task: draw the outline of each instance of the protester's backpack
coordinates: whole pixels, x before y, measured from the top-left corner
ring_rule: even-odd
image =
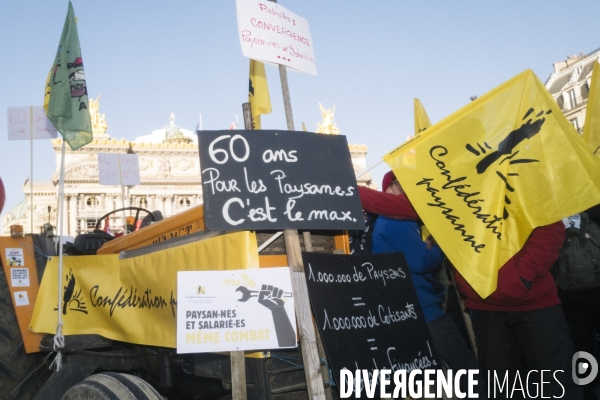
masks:
[[[553,267],[552,271],[557,287],[566,290],[578,290],[595,288],[600,287],[600,227],[590,219],[587,213],[580,213],[563,220],[566,227],[566,237],[560,252],[559,258]]]

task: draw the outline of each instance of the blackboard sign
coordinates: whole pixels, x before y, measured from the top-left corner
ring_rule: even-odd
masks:
[[[274,130],[258,131],[199,131],[199,151],[203,189],[205,225],[212,230],[299,229],[326,229],[339,230],[364,229],[364,220],[347,142],[345,136]]]
[[[354,374],[357,369],[372,371],[376,369],[403,370],[438,368],[439,364],[403,253],[351,255],[338,255],[302,252],[310,301],[336,383],[340,388],[340,370],[347,369]]]

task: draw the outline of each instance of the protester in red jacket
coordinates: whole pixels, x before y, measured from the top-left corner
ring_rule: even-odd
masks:
[[[465,307],[474,310],[501,311],[522,311],[535,310],[560,304],[554,280],[550,272],[551,267],[558,258],[559,253],[565,238],[565,225],[560,221],[553,224],[535,229],[521,250],[503,265],[498,274],[497,290],[485,300],[481,298],[456,270],[455,277],[457,285],[465,297]]]
[[[521,379],[524,391],[515,393],[526,398],[536,397],[535,392],[544,389],[544,396],[567,399],[580,399],[584,395],[581,387],[576,386],[572,378],[572,360],[574,352],[567,325],[550,269],[557,259],[565,237],[564,223],[559,222],[535,229],[521,249],[499,269],[496,292],[483,300],[463,278],[460,274],[455,271],[457,285],[466,297],[465,304],[470,310],[478,348],[479,362],[482,369],[502,377],[509,376],[509,386]],[[505,391],[502,395],[514,398],[515,392]],[[551,371],[544,376],[542,370]],[[487,385],[493,385],[493,379]]]
[[[358,190],[362,206],[364,211],[380,215],[384,215],[401,219],[414,220],[420,219],[404,193],[400,194],[396,194],[381,192],[362,186],[358,186]]]

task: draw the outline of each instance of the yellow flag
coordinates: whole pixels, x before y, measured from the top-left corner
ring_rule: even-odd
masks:
[[[486,298],[496,290],[497,270],[520,250],[534,228],[550,224],[600,203],[600,160],[591,154],[584,140],[562,114],[551,95],[531,70],[526,70],[428,129],[386,155],[384,159],[393,169],[416,210],[452,263],[481,297]],[[415,150],[416,162],[410,163],[411,150]]]
[[[431,126],[431,122],[422,104],[418,98],[414,98],[414,130],[415,136]]]
[[[586,113],[583,136],[594,155],[600,156],[600,65],[598,61],[595,61],[593,69]]]
[[[270,98],[264,64],[256,60],[250,59],[249,98],[251,106],[253,125],[253,129],[257,130],[261,130],[261,114],[268,114],[272,112]]]

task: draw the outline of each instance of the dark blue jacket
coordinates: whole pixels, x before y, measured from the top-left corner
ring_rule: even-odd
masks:
[[[439,266],[443,259],[443,254],[439,246],[434,245],[431,249],[427,249],[427,244],[422,240],[420,226],[414,221],[400,220],[379,215],[376,221],[372,236],[372,247],[373,253],[381,253],[400,252],[404,253],[412,279],[426,322],[430,322],[442,316],[444,312],[440,307],[440,303],[443,299],[445,287],[434,278],[432,272]]]

